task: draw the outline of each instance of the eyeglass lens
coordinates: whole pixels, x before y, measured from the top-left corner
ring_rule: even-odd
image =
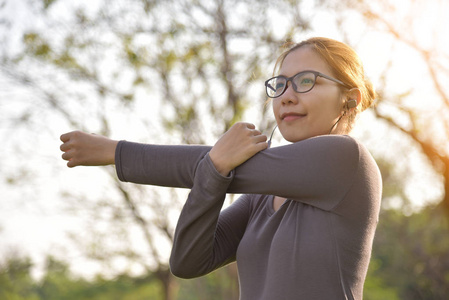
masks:
[[[297,92],[302,93],[306,92],[312,89],[315,84],[316,77],[315,73],[307,72],[305,73],[300,73],[294,76],[291,80],[293,89]],[[288,79],[282,76],[278,76],[273,78],[267,82],[267,95],[274,98],[279,96],[283,93],[287,86]]]

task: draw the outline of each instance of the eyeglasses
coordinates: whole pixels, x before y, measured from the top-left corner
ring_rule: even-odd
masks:
[[[339,80],[326,75],[316,71],[303,71],[289,78],[282,75],[271,78],[266,81],[265,82],[267,96],[271,98],[276,98],[282,95],[287,88],[289,80],[294,91],[300,93],[305,93],[313,89],[314,85],[315,87],[317,76],[322,77],[335,82],[349,89],[352,88],[351,87]]]

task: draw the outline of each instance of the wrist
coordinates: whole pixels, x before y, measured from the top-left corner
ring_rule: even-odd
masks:
[[[117,140],[109,140],[106,146],[105,153],[105,164],[108,165],[114,165],[115,163],[115,155],[118,142]]]
[[[209,154],[209,155],[214,167],[218,173],[220,173],[222,176],[227,177],[232,170],[234,168],[229,167],[224,160],[220,159],[220,156],[216,155],[212,148]]]

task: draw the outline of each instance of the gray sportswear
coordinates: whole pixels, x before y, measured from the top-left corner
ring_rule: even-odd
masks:
[[[119,180],[137,183],[172,187],[191,188],[190,193],[178,221],[170,262],[172,273],[178,277],[189,278],[201,276],[236,260],[239,274],[241,300],[314,299],[362,299],[364,282],[370,258],[373,240],[378,220],[381,197],[381,177],[377,165],[365,147],[349,136],[329,135],[315,137],[289,145],[268,149],[260,152],[225,177],[217,172],[208,154],[211,148],[207,146],[168,146],[137,144],[123,141],[119,142],[116,152],[116,167]],[[226,209],[221,210],[227,192],[244,194]],[[273,208],[273,194],[288,199],[276,212]]]

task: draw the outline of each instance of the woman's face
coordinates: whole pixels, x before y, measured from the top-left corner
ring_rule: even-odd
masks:
[[[344,99],[341,92],[338,84],[332,81],[321,77],[317,77],[316,83],[312,90],[305,93],[296,93],[289,82],[288,87],[281,96],[272,100],[273,110],[280,132],[287,141],[296,142],[312,137],[320,135],[328,134],[334,124],[343,112]],[[279,75],[290,77],[302,71],[310,70],[317,71],[330,76],[335,77],[325,61],[308,47],[306,46],[293,51],[286,56],[281,68]],[[333,131],[338,133],[338,125]]]

